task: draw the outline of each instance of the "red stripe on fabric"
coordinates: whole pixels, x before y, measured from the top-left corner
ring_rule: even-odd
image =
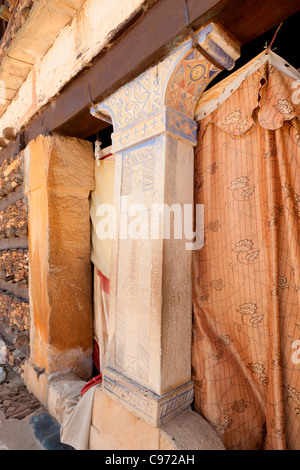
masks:
[[[100,278],[100,282],[101,288],[106,294],[109,294],[110,286],[110,280],[107,278],[97,269],[97,274]]]
[[[99,346],[96,340],[94,338],[93,353],[93,362],[99,373],[100,373],[101,369],[100,368],[100,353]]]
[[[81,393],[81,397],[83,397],[83,396],[90,388],[102,383],[102,374],[100,374],[92,379],[82,388]]]
[[[100,158],[100,160],[105,160],[103,159],[109,158],[107,157],[114,155],[111,153],[108,154]]]

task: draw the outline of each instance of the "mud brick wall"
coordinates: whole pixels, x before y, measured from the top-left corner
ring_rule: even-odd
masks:
[[[5,346],[5,363],[22,373],[23,365],[29,350],[30,312],[28,298],[28,275],[29,271],[28,262],[28,216],[23,187],[23,154],[16,156],[12,156],[0,162],[0,340]]]

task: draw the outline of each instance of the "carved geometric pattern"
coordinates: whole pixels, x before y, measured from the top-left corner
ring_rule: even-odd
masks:
[[[138,127],[138,133],[141,138],[149,133],[149,129],[143,128],[142,124],[150,120],[156,114],[163,111],[165,105],[180,112],[193,119],[196,105],[203,90],[211,80],[221,69],[213,65],[196,49],[192,47],[190,40],[179,47],[163,60],[121,88],[102,103],[96,105],[96,109],[108,112],[113,120],[114,132],[119,139],[113,145],[117,144],[118,149],[122,149],[122,142],[127,146],[138,141],[136,133],[132,128]],[[205,42],[215,60],[229,70],[234,64],[234,59],[215,42],[215,37],[219,35],[221,42],[224,35],[216,25],[209,24],[196,35],[203,45]],[[215,30],[214,40],[211,34]],[[90,111],[94,114],[94,110]]]
[[[154,142],[146,145],[142,145],[136,148],[128,153],[123,154],[122,160],[123,164],[122,173],[121,194],[122,196],[130,194],[132,190],[133,178],[133,172],[134,167],[140,165],[142,173],[142,187],[143,191],[153,190],[154,184],[154,178],[155,156],[155,147]],[[137,187],[133,188],[137,190]]]
[[[160,417],[162,424],[170,414],[171,414],[178,408],[187,403],[190,403],[193,399],[194,394],[194,390],[190,389],[166,401],[161,407],[160,413]]]
[[[194,114],[196,105],[201,93],[213,76],[216,73],[220,71],[201,55],[199,51],[193,48],[185,57],[174,72],[168,85],[166,96],[166,104],[176,110],[181,112],[189,117],[194,118]]]
[[[122,177],[121,196],[130,194],[131,190],[131,168],[129,167],[125,168],[124,167],[122,173]]]
[[[118,315],[116,323],[116,355],[115,359],[117,366],[124,370],[125,370],[125,360],[126,338],[126,317],[124,309],[124,302],[118,298],[117,303]]]
[[[152,158],[146,161],[143,166],[144,175],[143,176],[143,189],[144,191],[151,190],[154,188],[154,173],[155,161],[153,156]]]
[[[147,399],[137,395],[138,394],[131,393],[124,387],[115,381],[110,378],[106,376],[103,385],[103,389],[105,390],[127,404],[131,405],[137,409],[140,414],[144,415],[149,418],[151,418],[153,411],[154,405],[150,403]]]
[[[172,111],[167,114],[167,121],[166,125],[167,131],[184,139],[187,140],[193,144],[196,142],[198,127],[194,120],[188,118],[181,113]]]
[[[172,391],[161,396],[156,395],[143,387],[139,386],[126,377],[111,369],[104,370],[103,386],[103,390],[109,394],[109,396],[117,402],[122,403],[126,408],[137,416],[144,419],[153,426],[159,427],[167,423],[167,422],[189,406],[193,400],[194,392],[193,382],[189,382]]]
[[[162,133],[165,129],[165,112],[158,109],[158,112],[148,118],[141,121],[137,121],[129,127],[113,134],[113,143],[115,151],[123,150],[148,138],[150,139],[157,134]]]
[[[150,96],[150,92],[143,84],[139,79],[133,82],[131,91],[127,102],[125,108],[124,106],[124,111],[129,114],[130,118],[136,120],[140,119],[143,115],[147,114],[147,102]]]

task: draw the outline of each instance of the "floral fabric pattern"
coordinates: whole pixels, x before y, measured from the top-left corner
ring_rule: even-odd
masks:
[[[199,123],[198,143],[195,154],[195,203],[204,204],[205,243],[201,250],[194,252],[192,373],[195,384],[194,408],[216,429],[227,449],[253,450],[258,449],[300,449],[300,353],[296,354],[295,345],[300,344],[300,127],[299,123],[300,105],[293,102],[293,80],[272,67],[264,66],[244,81],[240,87],[219,107]]]

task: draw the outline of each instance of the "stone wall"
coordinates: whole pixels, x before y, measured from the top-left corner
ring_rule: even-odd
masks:
[[[29,341],[30,315],[28,297],[28,275],[29,271],[28,262],[29,255],[28,250],[28,218],[23,186],[23,155],[12,156],[0,162],[0,327],[1,361],[14,368],[18,373],[22,373],[24,361],[29,354]]]
[[[10,205],[2,211],[0,211],[0,239],[5,238],[12,238],[26,236],[27,238],[27,212],[25,204],[24,199],[21,199]]]
[[[63,2],[56,0],[42,0],[34,3],[30,16],[20,32],[23,32],[22,41],[19,37],[12,41],[13,50],[9,56],[20,55],[20,60],[34,63],[33,67],[26,64],[21,68],[22,63],[18,62],[18,73],[14,72],[17,77],[12,75],[15,64],[11,64],[10,59],[6,55],[0,65],[0,79],[6,83],[5,78],[9,74],[9,84],[8,88],[12,88],[13,81],[18,92],[6,90],[7,103],[0,106],[0,130],[10,127],[14,128],[16,133],[31,120],[36,113],[60,92],[63,87],[81,71],[88,67],[96,56],[109,48],[116,32],[122,29],[128,20],[139,12],[143,13],[148,4],[152,5],[152,0],[112,0],[108,1],[87,0],[83,3],[78,0],[70,0]],[[73,18],[69,17],[64,27],[58,27],[63,22],[59,17],[60,12],[64,18],[70,9],[76,14]],[[46,7],[48,14],[43,14]],[[35,9],[38,14],[32,15]],[[46,44],[46,51],[42,46]],[[15,50],[18,45],[20,50]],[[7,63],[3,64],[6,59]]]
[[[13,1],[8,2],[10,3],[9,11],[13,16],[11,20],[11,26],[7,29],[2,41],[0,49],[0,62],[3,57],[7,49],[11,43],[15,36],[19,30],[23,25],[28,17],[30,11],[34,3],[34,0],[19,0],[17,3]]]

